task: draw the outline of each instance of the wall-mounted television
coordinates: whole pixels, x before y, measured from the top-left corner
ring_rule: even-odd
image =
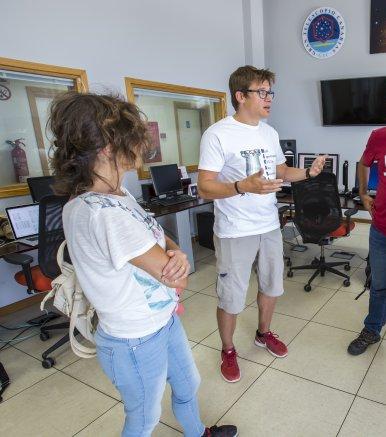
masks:
[[[321,81],[321,87],[323,118],[323,125],[327,126],[338,125],[386,125],[386,77],[367,77],[363,78],[328,80]]]

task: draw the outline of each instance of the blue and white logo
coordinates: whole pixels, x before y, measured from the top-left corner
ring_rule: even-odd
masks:
[[[330,57],[336,54],[343,45],[345,37],[346,29],[344,20],[341,14],[335,9],[328,7],[320,7],[311,13],[304,22],[302,34],[303,42],[305,48],[310,55],[320,59]]]

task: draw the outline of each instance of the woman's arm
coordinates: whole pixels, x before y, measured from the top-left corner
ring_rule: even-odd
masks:
[[[174,288],[179,288],[184,289],[187,285],[187,277],[181,278],[177,280],[171,280],[163,274],[163,270],[169,262],[170,258],[162,248],[156,243],[153,247],[143,254],[137,257],[130,260],[130,263],[137,267],[142,269],[159,281],[169,287]]]
[[[166,254],[169,258],[169,262],[167,264],[164,268],[162,274],[167,280],[171,282],[182,279],[187,278],[190,272],[190,265],[187,256],[179,247],[174,241],[165,235],[166,247]]]

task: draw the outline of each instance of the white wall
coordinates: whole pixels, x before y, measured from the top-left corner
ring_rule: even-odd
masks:
[[[112,0],[108,2],[101,0],[69,0],[60,3],[47,0],[19,0],[7,3],[7,7],[2,9],[2,24],[0,28],[1,56],[11,58],[84,69],[87,73],[91,90],[109,90],[118,91],[126,96],[123,80],[125,76],[228,92],[228,75],[246,61],[244,33],[250,41],[252,61],[261,66],[264,62],[264,47],[262,29],[256,29],[256,23],[262,21],[262,0],[198,0],[189,2],[178,0]],[[15,285],[0,283],[0,307],[18,299],[13,297],[11,288]],[[142,195],[135,171],[129,172],[126,178],[127,186],[135,197]],[[252,13],[251,25],[244,30],[243,20],[246,1]],[[0,212],[9,204],[21,203],[29,198],[0,199]],[[228,110],[233,111],[228,99]]]
[[[304,49],[301,36],[302,27],[305,19],[312,10],[325,5],[318,2],[307,0],[264,0],[264,33],[266,66],[278,74],[275,88],[276,94],[272,112],[269,122],[277,129],[281,138],[296,138],[299,152],[322,152],[339,153],[341,165],[346,158],[349,162],[349,186],[354,184],[355,162],[359,160],[371,131],[376,127],[364,126],[322,127],[320,89],[319,80],[327,79],[386,75],[386,54],[369,54],[370,4],[369,0],[330,0],[327,5],[336,9],[343,15],[346,25],[346,40],[342,49],[333,57],[322,60],[311,57]]]
[[[129,76],[145,79],[223,91],[227,91],[227,83],[230,72],[245,62],[242,0],[220,0],[185,2],[178,0],[113,0],[107,3],[102,0],[69,0],[55,5],[47,0],[20,0],[8,3],[3,12],[0,37],[3,42],[1,55],[5,57],[86,69],[91,90],[114,90],[126,95],[123,78]],[[139,187],[134,173],[128,177],[132,190],[139,193]]]

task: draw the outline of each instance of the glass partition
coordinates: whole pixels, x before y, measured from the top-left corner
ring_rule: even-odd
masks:
[[[50,145],[50,133],[46,131],[49,105],[55,96],[68,90],[74,89],[80,91],[87,89],[87,80],[84,71],[11,60],[0,58],[0,197],[7,197],[28,194],[27,178],[38,176],[47,175],[51,173],[48,156]]]
[[[155,165],[176,163],[180,166],[185,166],[188,172],[197,171],[199,156],[199,147],[202,134],[209,126],[226,115],[226,94],[221,92],[200,89],[134,79],[126,78],[126,86],[129,100],[135,102],[146,116],[153,141],[153,149],[144,160],[144,164],[138,173],[140,179],[149,178],[149,166]]]

